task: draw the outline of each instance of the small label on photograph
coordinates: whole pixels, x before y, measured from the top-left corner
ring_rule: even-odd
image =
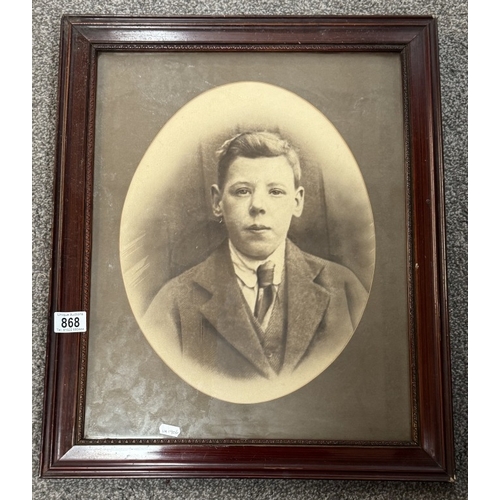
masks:
[[[173,437],[178,437],[181,431],[180,427],[175,426],[166,424],[161,424],[159,428],[159,431],[161,434]]]
[[[54,312],[54,333],[71,333],[86,332],[86,311],[77,311],[75,312]]]

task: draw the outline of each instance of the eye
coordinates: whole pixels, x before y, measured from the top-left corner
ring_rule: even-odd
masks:
[[[269,192],[272,196],[281,196],[286,194],[284,190],[276,188],[272,188]]]
[[[245,196],[250,194],[250,189],[246,187],[240,187],[235,190],[235,194],[238,196]]]

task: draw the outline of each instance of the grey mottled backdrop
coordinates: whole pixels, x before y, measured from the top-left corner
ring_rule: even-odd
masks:
[[[466,0],[309,0],[211,0],[33,0],[33,321],[33,424],[33,499],[227,499],[312,499],[426,499],[467,498],[467,174],[467,119],[468,13]],[[169,482],[159,479],[121,480],[40,480],[38,476],[43,397],[43,388],[51,242],[53,172],[56,128],[59,26],[61,14],[175,15],[433,15],[438,19],[442,96],[448,248],[448,264],[457,476],[456,482],[451,484],[406,482],[317,481],[296,480],[173,480]]]

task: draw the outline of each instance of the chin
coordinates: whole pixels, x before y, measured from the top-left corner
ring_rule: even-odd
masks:
[[[244,251],[242,252],[250,258],[257,260],[263,260],[270,256],[273,252],[274,251],[273,249],[265,248],[261,248],[257,249],[253,248],[254,249],[248,249],[248,251]]]

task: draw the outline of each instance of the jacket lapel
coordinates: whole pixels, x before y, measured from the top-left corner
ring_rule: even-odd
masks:
[[[210,323],[220,335],[249,361],[264,375],[268,377],[275,375],[263,351],[260,341],[248,315],[247,309],[232,266],[227,241],[208,258],[213,261],[208,263],[193,277],[194,281],[211,293],[212,297],[206,302],[200,306],[200,312]]]
[[[288,296],[288,322],[286,347],[283,370],[292,371],[301,360],[309,346],[324,316],[330,301],[330,296],[327,290],[314,281],[324,267],[321,263],[314,261],[306,261],[303,253],[291,242],[287,240],[286,261],[286,277]]]

